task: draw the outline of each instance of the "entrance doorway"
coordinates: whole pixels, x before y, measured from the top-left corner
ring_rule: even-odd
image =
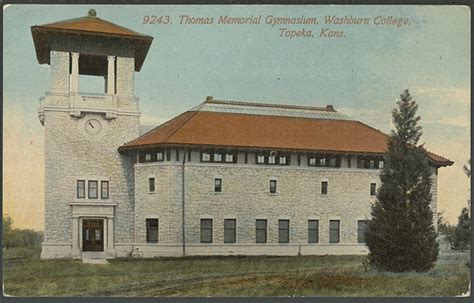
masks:
[[[104,220],[98,219],[83,219],[83,243],[82,248],[83,246],[83,251],[104,251]]]

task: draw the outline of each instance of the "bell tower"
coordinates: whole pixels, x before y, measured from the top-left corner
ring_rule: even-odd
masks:
[[[123,243],[133,242],[133,231],[134,205],[133,159],[126,155],[119,155],[117,148],[139,136],[139,100],[134,93],[134,73],[140,71],[153,38],[99,18],[95,10],[91,9],[87,16],[48,24],[31,27],[38,63],[50,65],[50,88],[40,100],[38,115],[45,132],[45,236],[41,258],[69,257],[82,258],[92,253],[110,257],[115,257],[116,247]]]

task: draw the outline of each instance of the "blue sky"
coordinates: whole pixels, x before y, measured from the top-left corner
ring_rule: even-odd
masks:
[[[470,154],[470,12],[468,8],[456,6],[205,6],[27,5],[11,5],[4,9],[4,137],[12,136],[11,150],[18,151],[22,142],[36,144],[38,152],[37,157],[42,157],[42,128],[36,117],[38,99],[49,88],[49,65],[38,65],[29,26],[84,16],[90,8],[96,9],[98,17],[154,37],[153,43],[141,71],[135,75],[135,91],[140,100],[143,124],[158,124],[200,103],[210,94],[218,99],[324,106],[331,103],[338,110],[386,132],[390,129],[390,112],[403,89],[408,88],[419,104],[424,134],[422,140],[429,149],[455,161],[454,167],[440,170],[440,208],[445,209],[448,218],[454,222],[468,196],[469,182],[461,171]],[[271,26],[266,24],[254,25],[184,25],[177,22],[180,15],[217,18],[221,15],[248,16],[317,17],[320,25],[305,25]],[[411,25],[405,27],[366,25],[323,25],[325,15],[364,17],[390,16],[409,19]],[[346,36],[342,38],[309,38],[289,39],[280,37],[279,27],[312,30],[317,37],[321,28],[328,27],[335,30],[343,30]],[[170,25],[151,25],[142,23],[144,15],[169,15],[174,22]],[[40,174],[41,167],[33,168],[21,163],[15,163],[16,175],[21,176],[18,170],[22,170],[25,175]],[[9,203],[21,198],[15,195],[15,188],[25,185],[19,180],[6,187]],[[17,151],[6,164],[22,160]],[[21,212],[7,207],[14,216],[21,216]]]

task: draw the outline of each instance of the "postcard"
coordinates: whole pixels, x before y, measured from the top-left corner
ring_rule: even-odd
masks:
[[[3,9],[3,268],[4,296],[19,297],[324,297],[449,297],[470,296],[470,146],[471,12],[469,6],[384,5],[141,5],[4,4]]]

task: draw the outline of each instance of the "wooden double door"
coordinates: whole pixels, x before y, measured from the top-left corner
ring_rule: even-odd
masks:
[[[83,219],[82,226],[83,233],[82,238],[82,245],[83,251],[104,251],[104,220],[100,219]]]

